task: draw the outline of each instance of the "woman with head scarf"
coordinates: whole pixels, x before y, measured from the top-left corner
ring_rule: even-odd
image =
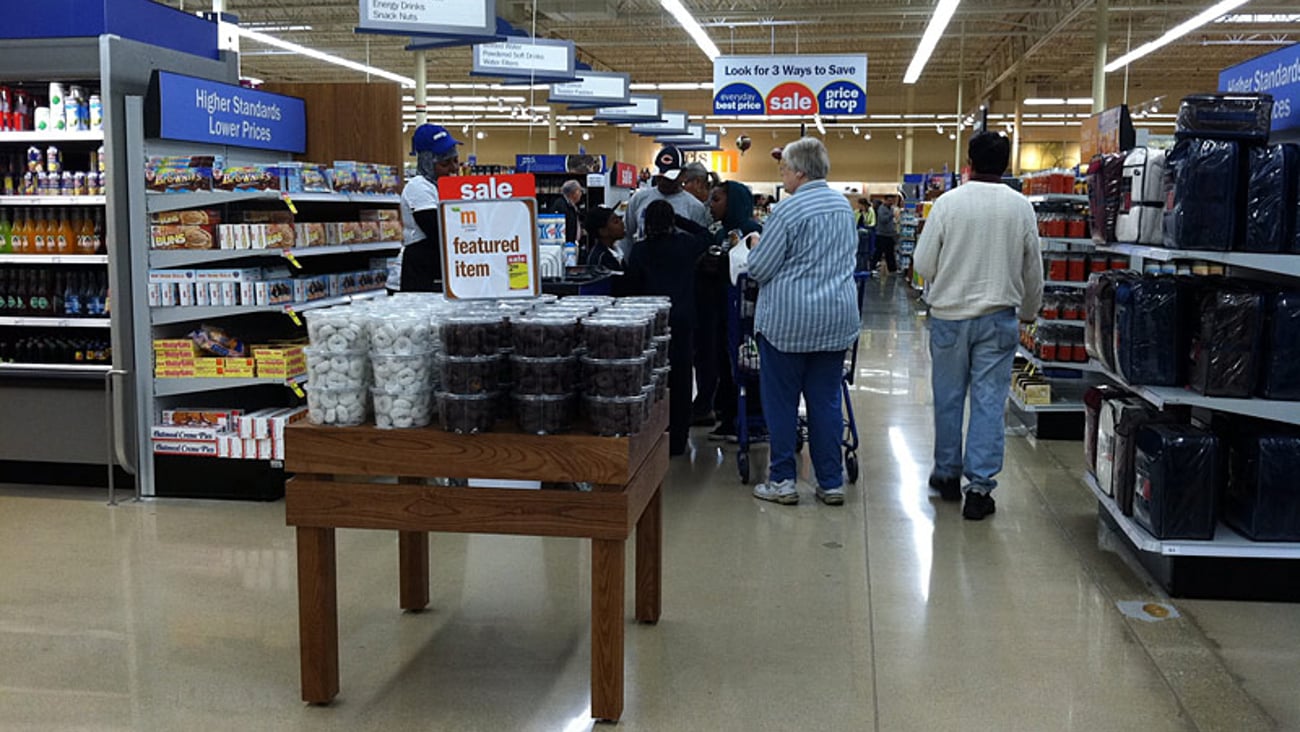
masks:
[[[401,197],[400,210],[403,226],[403,244],[399,259],[399,274],[396,284],[390,278],[389,287],[396,290],[432,292],[441,290],[442,268],[440,252],[437,181],[441,177],[455,174],[459,165],[457,146],[461,143],[453,138],[448,130],[438,125],[424,124],[416,129],[412,142],[412,154],[417,156],[417,175],[406,184]]]

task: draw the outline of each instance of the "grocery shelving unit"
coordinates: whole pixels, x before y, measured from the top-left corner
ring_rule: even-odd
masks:
[[[52,82],[84,84],[100,93],[103,106],[103,129],[77,132],[38,131],[0,132],[0,150],[13,154],[32,146],[59,146],[66,157],[81,158],[68,168],[78,169],[89,152],[104,147],[105,196],[0,196],[0,206],[8,216],[19,206],[49,212],[50,207],[76,208],[86,212],[103,212],[104,255],[2,255],[0,267],[40,265],[57,271],[68,265],[106,273],[113,311],[101,318],[34,318],[13,313],[0,330],[29,334],[84,334],[111,343],[111,363],[13,363],[0,365],[0,431],[7,436],[0,446],[0,463],[31,466],[20,471],[39,481],[41,463],[121,466],[123,478],[137,469],[137,439],[134,386],[123,376],[137,371],[133,350],[137,332],[130,313],[137,291],[133,289],[126,170],[139,162],[126,154],[125,96],[145,93],[153,69],[164,68],[180,73],[237,82],[239,69],[233,56],[216,57],[215,41],[207,57],[196,47],[187,52],[146,44],[116,35],[67,38],[7,38],[0,45],[0,83],[40,85]]]
[[[298,313],[387,295],[381,290],[306,301],[261,306],[149,307],[143,297],[133,300],[132,317],[138,332],[148,335],[135,340],[133,356],[139,367],[131,374],[137,401],[134,411],[135,431],[147,436],[160,409],[182,405],[250,408],[291,404],[295,395],[301,398],[306,376],[291,378],[155,378],[152,369],[152,339],[178,336],[201,324],[226,325],[244,329],[286,332],[301,324]],[[143,165],[133,165],[127,172],[132,195],[130,215],[134,287],[143,292],[150,270],[234,266],[254,266],[286,262],[295,267],[305,266],[299,260],[318,261],[323,258],[391,254],[400,249],[401,242],[390,241],[280,249],[212,250],[150,250],[149,214],[200,208],[236,209],[243,206],[288,208],[309,216],[341,210],[352,216],[365,206],[397,206],[401,196],[335,193],[283,194],[277,191],[146,193]],[[153,455],[151,440],[142,439],[137,446],[138,482],[141,496],[191,494],[188,487],[169,485],[181,465],[230,475],[230,483],[250,474],[257,480],[283,478],[281,462]],[[126,146],[133,160],[143,160],[149,155],[221,154],[229,165],[272,164],[285,158],[285,153],[199,143],[184,143],[144,138],[144,98],[134,95],[126,100],[125,117],[133,125]]]

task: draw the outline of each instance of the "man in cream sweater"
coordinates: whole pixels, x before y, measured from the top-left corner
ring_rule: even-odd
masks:
[[[1004,460],[1004,409],[1018,337],[1018,321],[1033,322],[1042,300],[1042,267],[1035,212],[1025,197],[1000,182],[1010,157],[1010,141],[997,133],[983,132],[970,139],[968,152],[973,172],[971,181],[940,197],[933,206],[915,251],[915,270],[929,283],[930,333],[935,430],[934,466],[928,483],[946,500],[955,501],[962,498],[961,477],[967,477],[963,517],[979,521],[996,511],[992,492]],[[962,426],[968,392],[971,412],[964,456]]]

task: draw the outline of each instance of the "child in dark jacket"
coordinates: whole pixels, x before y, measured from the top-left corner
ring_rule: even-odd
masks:
[[[694,272],[697,261],[707,248],[708,240],[676,229],[672,205],[665,201],[653,201],[646,209],[644,222],[646,238],[633,246],[625,264],[625,287],[628,294],[669,296],[672,302],[671,316],[672,338],[670,345],[670,455],[680,455],[686,451],[690,421],[692,371],[691,367],[695,312]]]
[[[736,435],[737,402],[736,385],[732,378],[727,327],[729,267],[726,255],[732,231],[739,232],[740,237],[761,231],[762,227],[754,218],[754,197],[750,189],[740,182],[728,181],[713,188],[709,203],[713,218],[723,224],[715,236],[715,247],[712,251],[722,254],[716,266],[703,266],[697,278],[697,307],[699,314],[696,335],[696,400],[693,411],[695,417],[705,418],[712,412],[719,423],[709,436],[713,440],[731,439]],[[759,404],[755,387],[753,397],[748,401],[751,406]],[[715,257],[706,257],[706,262]]]

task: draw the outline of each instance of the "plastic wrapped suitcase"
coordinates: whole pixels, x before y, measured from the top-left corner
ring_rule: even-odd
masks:
[[[1122,277],[1115,286],[1114,342],[1115,369],[1130,385],[1180,386],[1183,362],[1179,285],[1172,277]]]
[[[1236,289],[1214,289],[1199,296],[1199,315],[1192,340],[1189,387],[1207,396],[1249,398],[1255,392],[1260,368],[1260,334],[1263,317],[1263,299],[1258,292]]]
[[[1268,292],[1264,298],[1265,313],[1260,361],[1258,396],[1270,399],[1289,400],[1300,400],[1300,291]]]
[[[1194,138],[1180,139],[1166,157],[1165,180],[1165,205],[1162,231],[1164,246],[1171,249],[1228,251],[1233,248],[1244,222],[1241,218],[1244,205],[1243,159],[1239,142]]]
[[[1084,448],[1086,468],[1095,475],[1097,474],[1097,464],[1100,415],[1104,404],[1111,400],[1120,399],[1128,396],[1128,392],[1110,385],[1099,385],[1088,389],[1084,395],[1085,422],[1084,435]]]
[[[1115,424],[1114,429],[1112,480],[1115,501],[1124,515],[1131,516],[1133,511],[1134,479],[1134,461],[1137,433],[1142,427],[1152,424],[1172,424],[1180,422],[1180,417],[1174,413],[1158,411],[1141,402],[1138,409],[1124,410]]]
[[[1199,94],[1186,96],[1181,101],[1176,121],[1175,134],[1179,139],[1191,137],[1264,143],[1268,140],[1272,119],[1274,100],[1270,94]]]
[[[1234,434],[1229,443],[1229,478],[1222,509],[1223,520],[1247,538],[1259,541],[1300,541],[1300,466],[1300,434],[1261,430],[1247,430]]]
[[[1125,156],[1121,154],[1106,154],[1095,156],[1090,162],[1087,173],[1092,239],[1099,244],[1116,241],[1116,221],[1121,201],[1121,182]]]
[[[1136,274],[1126,271],[1109,271],[1091,276],[1085,293],[1085,346],[1089,357],[1098,361],[1111,371],[1115,370],[1114,338],[1115,287],[1119,281],[1125,278],[1138,278]]]
[[[1292,144],[1275,144],[1251,148],[1249,152],[1249,172],[1247,184],[1246,223],[1242,249],[1247,251],[1277,253],[1291,251],[1295,243],[1297,210],[1297,189],[1300,185],[1300,146]]]
[[[1214,536],[1216,518],[1216,506],[1221,474],[1218,437],[1190,425],[1159,424],[1143,426],[1137,433],[1134,469],[1133,519],[1157,539],[1209,540]]]
[[[1145,403],[1136,398],[1117,398],[1100,403],[1096,445],[1095,474],[1099,488],[1108,495],[1115,496],[1116,477],[1116,448],[1117,426],[1133,411],[1146,411]]]
[[[1120,206],[1116,217],[1116,241],[1148,245],[1161,245],[1163,238],[1164,181],[1165,151],[1153,148],[1138,147],[1130,151],[1126,157],[1122,169]]]

